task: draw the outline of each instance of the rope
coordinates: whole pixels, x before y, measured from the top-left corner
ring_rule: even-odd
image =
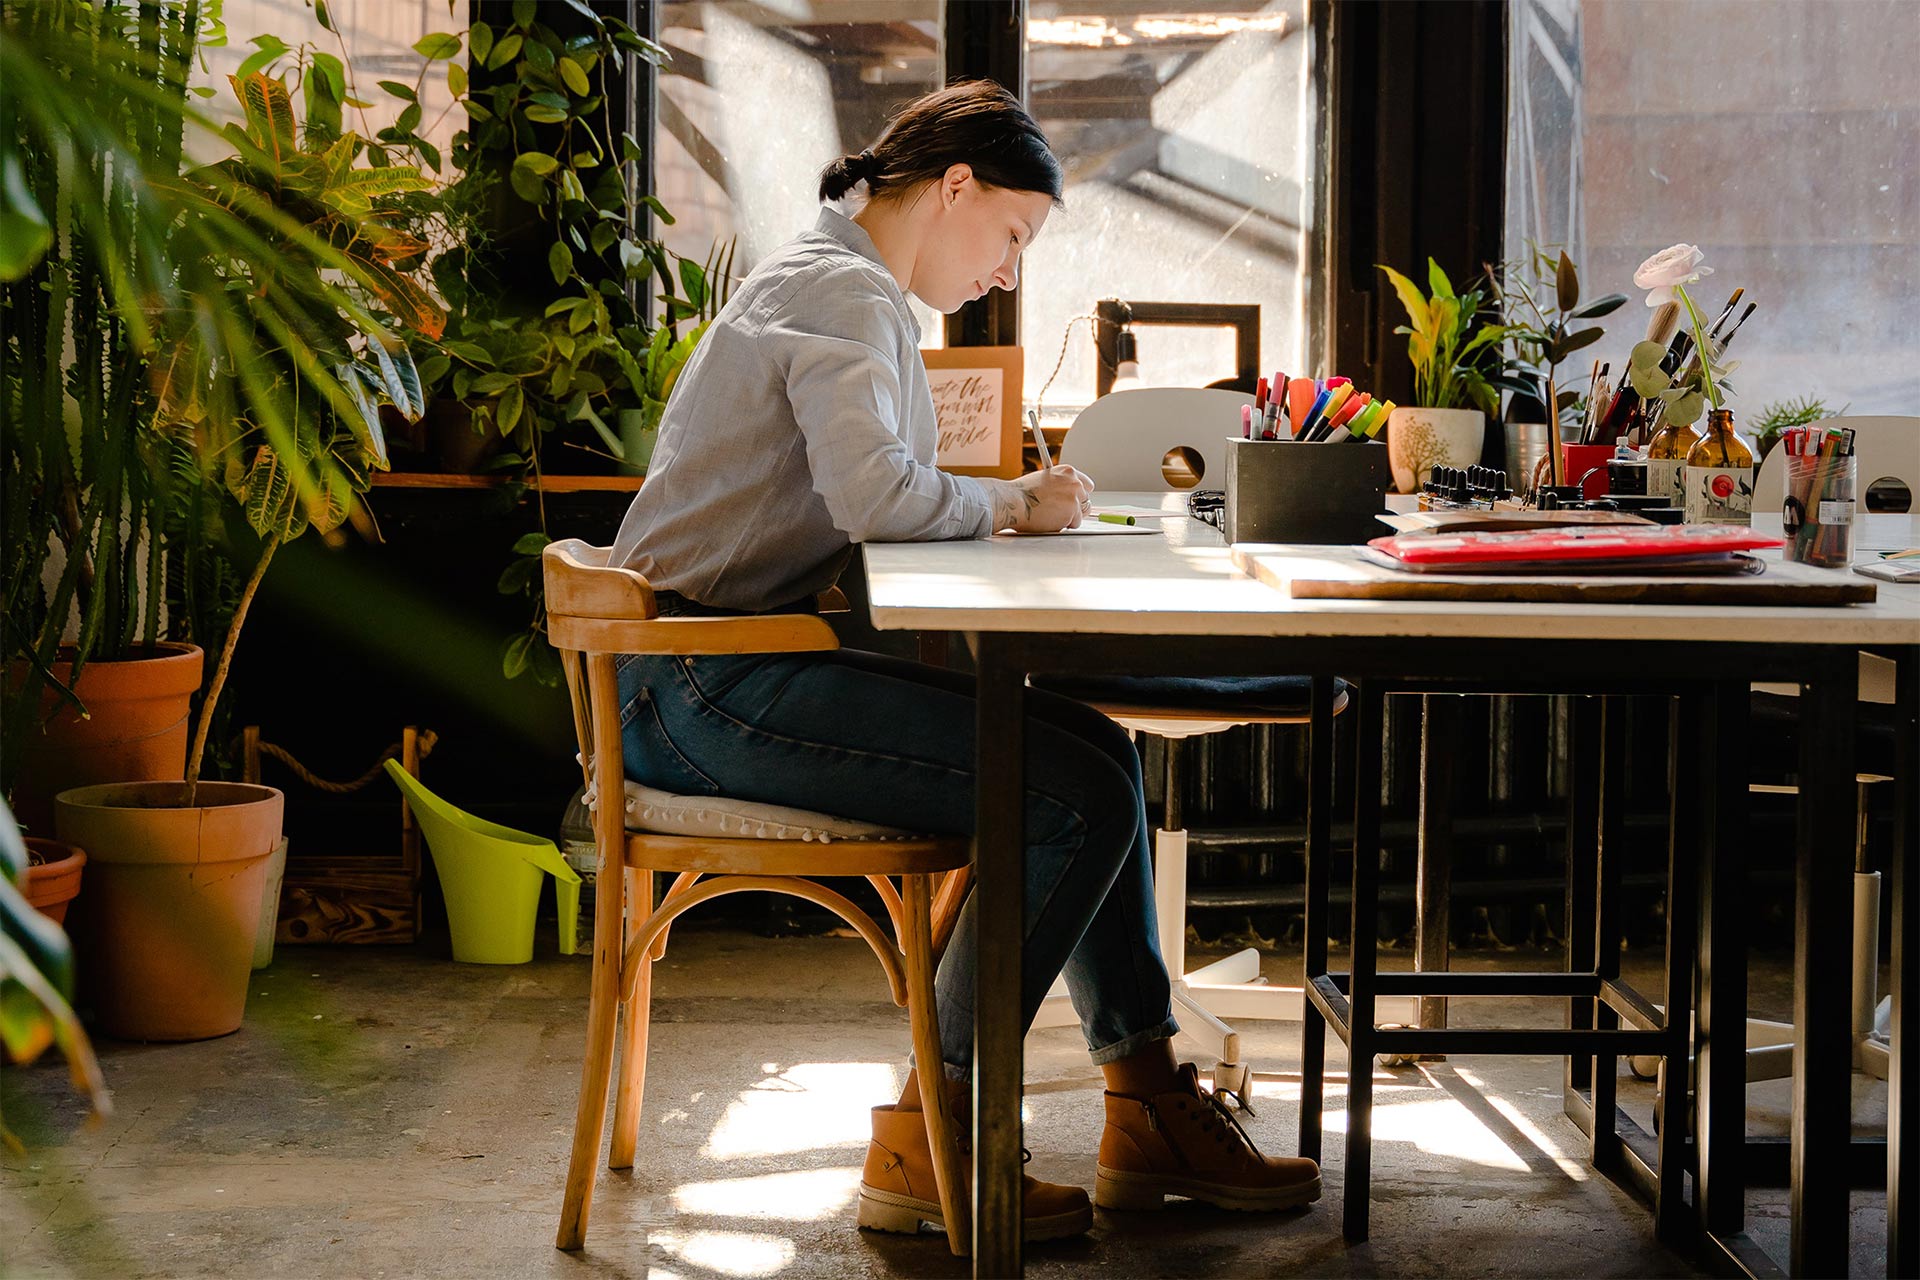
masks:
[[[398,741],[390,746],[363,775],[350,782],[336,782],[318,777],[277,744],[261,741],[258,745],[260,752],[282,762],[302,781],[315,789],[335,794],[348,794],[362,789],[384,774],[384,761],[401,756],[403,747]],[[429,755],[437,741],[437,734],[429,730],[421,730],[416,738],[418,757],[423,760]],[[235,742],[236,749],[242,740],[237,738]]]

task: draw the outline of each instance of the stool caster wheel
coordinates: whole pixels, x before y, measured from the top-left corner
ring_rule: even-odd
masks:
[[[1657,1055],[1633,1055],[1627,1059],[1629,1070],[1635,1078],[1646,1081],[1653,1081],[1657,1077],[1661,1060]]]
[[[1375,1056],[1378,1062],[1385,1068],[1409,1067],[1416,1064],[1420,1055],[1416,1053],[1382,1053]],[[1406,1024],[1381,1024],[1382,1029],[1406,1029]]]
[[[1246,1103],[1250,1096],[1251,1082],[1251,1070],[1247,1063],[1215,1062],[1212,1072],[1212,1086],[1215,1093],[1230,1093],[1238,1100],[1243,1110],[1247,1108]]]

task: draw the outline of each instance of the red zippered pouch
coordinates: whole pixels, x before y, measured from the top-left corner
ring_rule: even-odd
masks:
[[[1701,525],[1640,528],[1565,528],[1534,532],[1393,535],[1372,540],[1369,546],[1407,563],[1428,565],[1601,560],[1609,561],[1690,557],[1774,548],[1784,545],[1783,539],[1739,527]]]

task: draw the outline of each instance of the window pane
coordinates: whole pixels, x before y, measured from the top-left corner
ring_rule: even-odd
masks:
[[[1920,315],[1912,305],[1920,213],[1920,20],[1910,0],[1514,0],[1507,249],[1522,253],[1525,240],[1569,246],[1590,292],[1626,291],[1635,303],[1617,314],[1598,352],[1619,367],[1646,314],[1630,275],[1645,257],[1677,241],[1698,243],[1716,274],[1700,290],[1716,314],[1735,286],[1759,307],[1728,352],[1740,364],[1732,406],[1744,423],[1774,400],[1816,395],[1855,414],[1911,413],[1920,398]]]
[[[1027,27],[1030,100],[1067,170],[1066,207],[1056,210],[1023,265],[1021,326],[1029,401],[1037,395],[1054,365],[1067,323],[1105,296],[1133,300],[1260,305],[1262,369],[1305,372],[1309,343],[1307,254],[1320,118],[1305,0],[1254,4],[1158,3],[1151,6],[1057,0],[1031,0]],[[1141,371],[1148,384],[1197,386],[1235,374],[1230,330],[1137,329]],[[1095,397],[1096,364],[1090,323],[1076,324],[1058,376],[1044,399],[1048,419],[1068,418]]]
[[[716,242],[738,236],[733,274],[743,276],[773,249],[811,227],[817,219],[819,170],[833,158],[859,150],[880,136],[893,109],[943,83],[942,0],[817,0],[807,5],[772,5],[741,0],[668,0],[656,6],[658,38],[674,55],[659,75],[653,173],[656,193],[677,222],[658,233],[672,251],[703,262]],[[938,345],[942,335],[937,316],[915,302],[926,346]]]

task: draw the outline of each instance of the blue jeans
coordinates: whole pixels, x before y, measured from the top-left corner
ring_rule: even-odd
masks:
[[[628,655],[617,660],[626,770],[638,782],[677,794],[714,795],[785,805],[942,836],[968,836],[973,829],[975,713],[972,677],[886,656],[843,650],[823,653],[695,657]],[[1175,1034],[1168,977],[1158,946],[1140,762],[1126,734],[1100,713],[1077,701],[1028,690],[1027,841],[1022,1001],[1023,1028],[1030,1025],[1056,975],[1063,973],[1095,1063],[1111,1062]],[[976,923],[970,898],[938,969],[936,988],[942,1052],[950,1077],[966,1078],[972,1058]]]

